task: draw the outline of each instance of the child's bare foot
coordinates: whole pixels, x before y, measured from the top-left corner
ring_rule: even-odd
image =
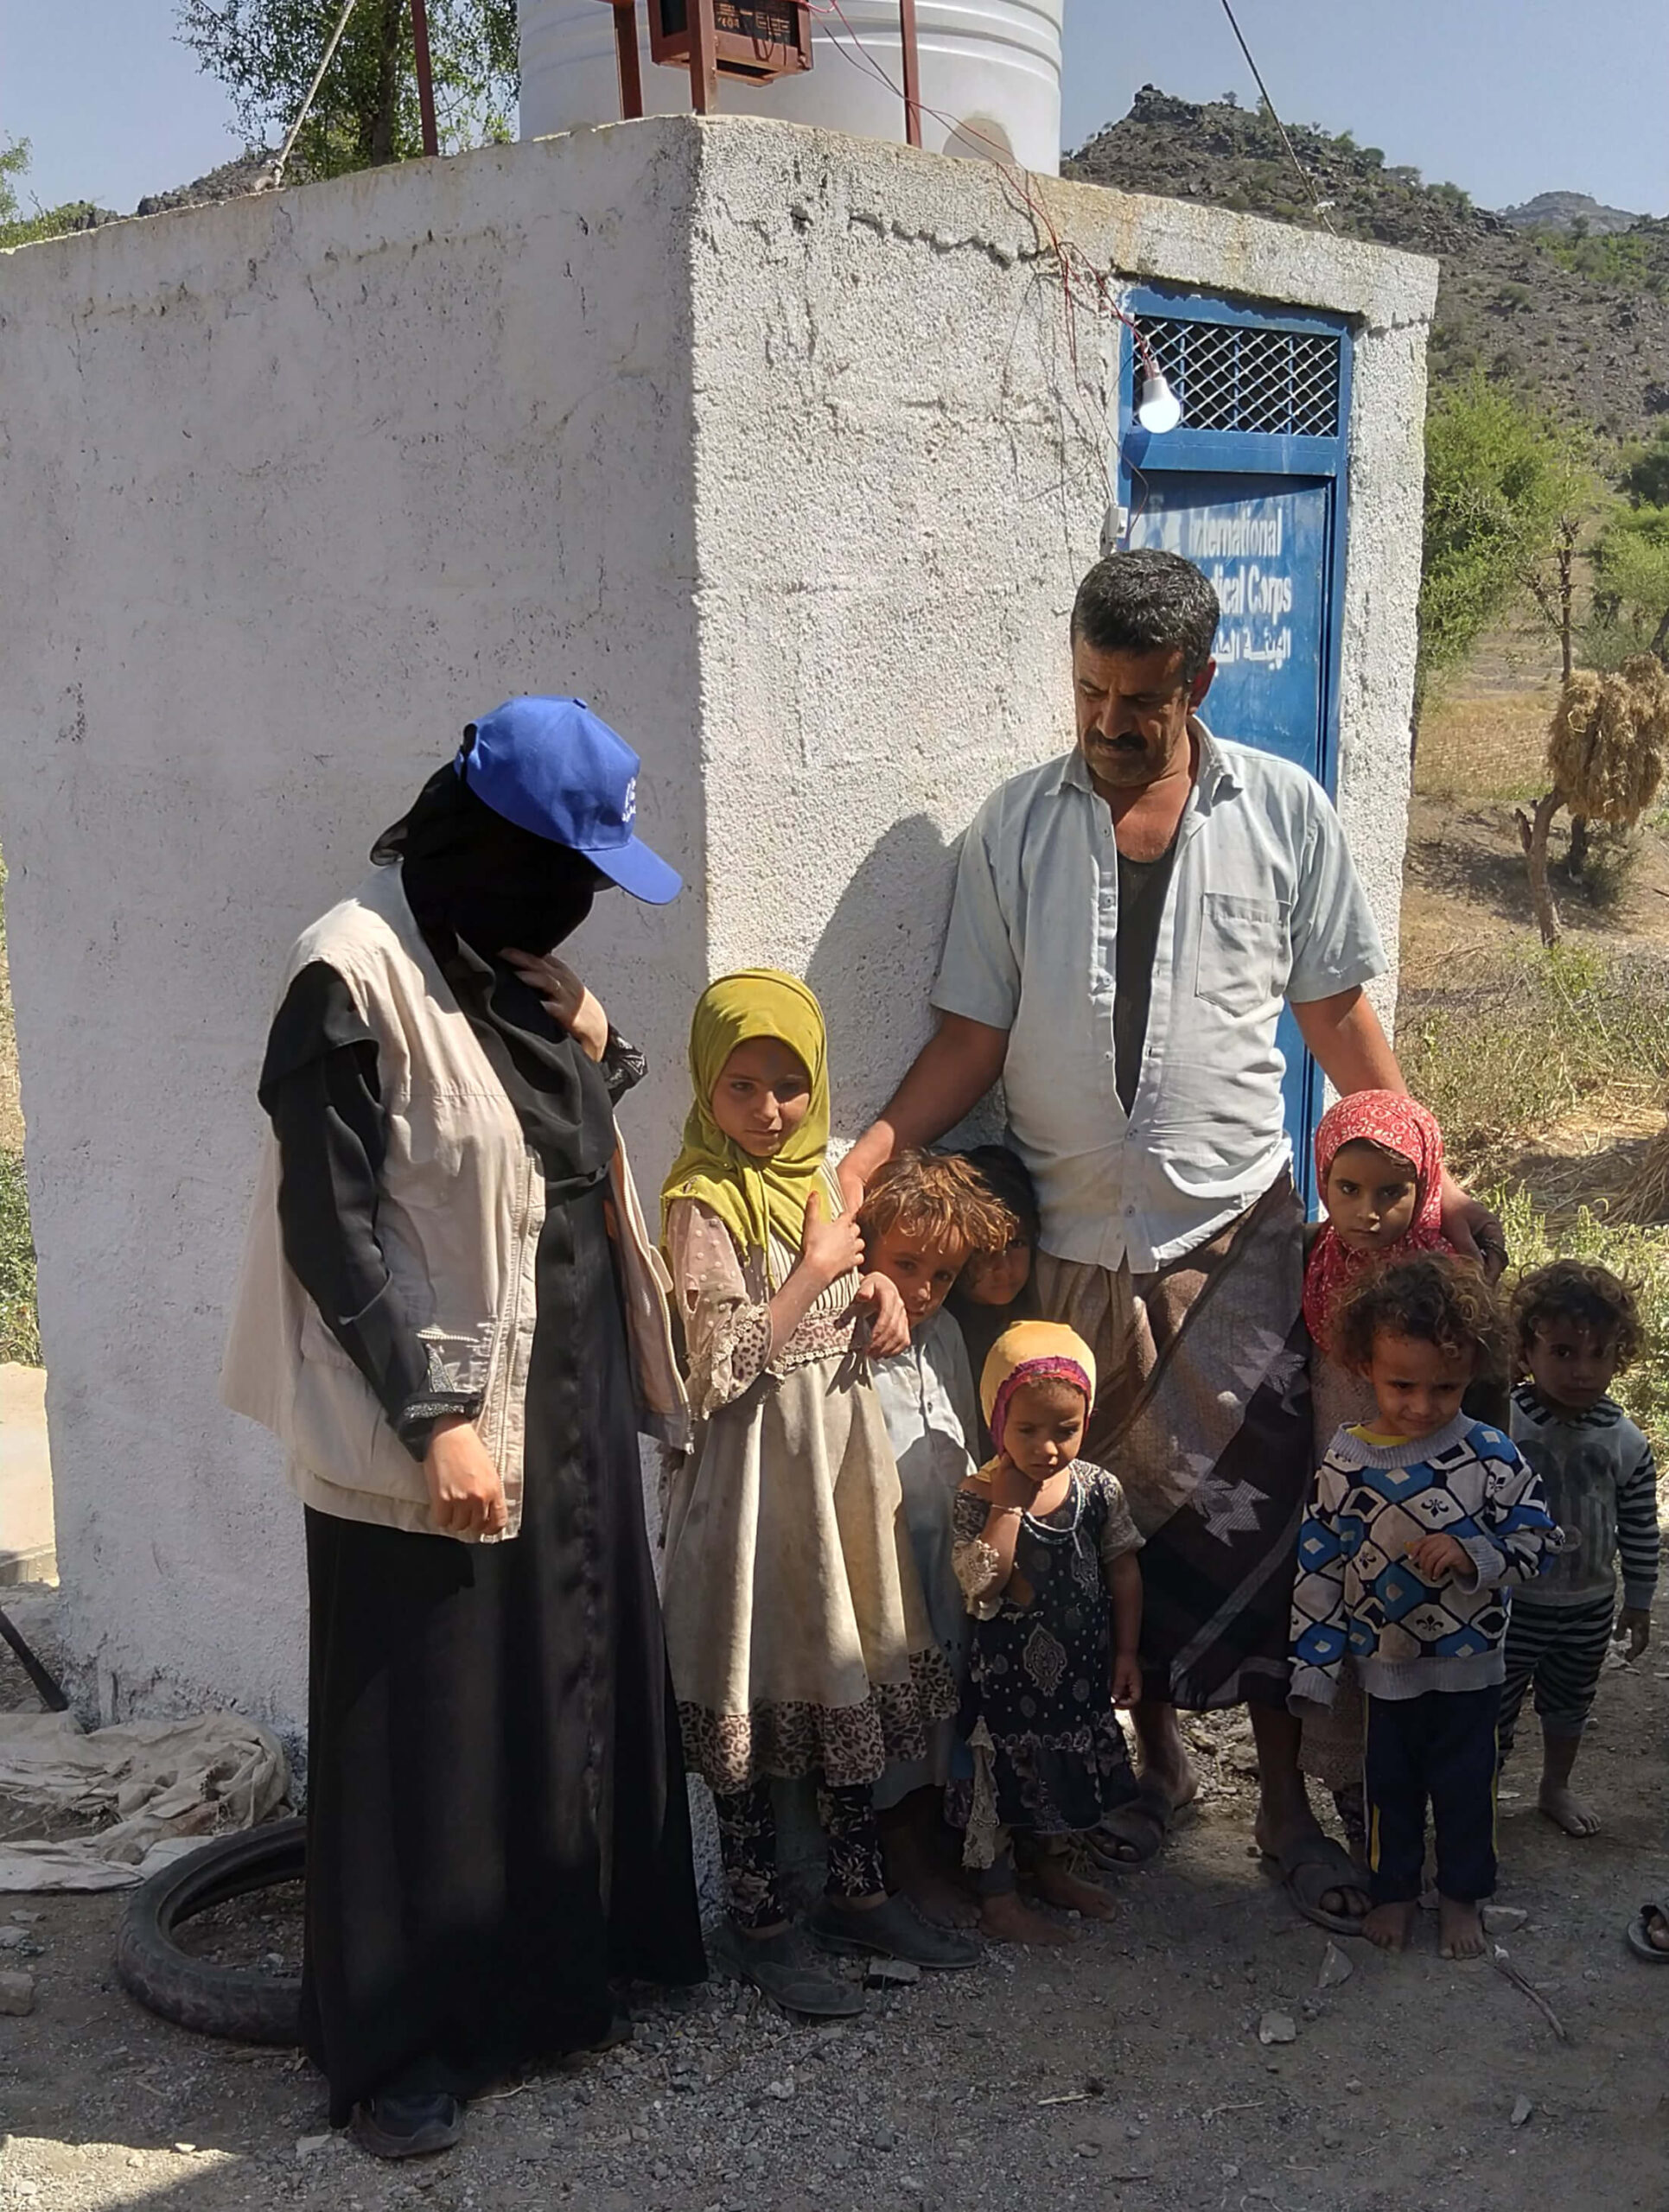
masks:
[[[1113,1902],[1103,1885],[1077,1872],[1063,1859],[1052,1854],[1042,1856],[1022,1872],[1044,1901],[1062,1910],[1073,1910],[1089,1918],[1104,1919],[1112,1917]]]
[[[1028,1906],[1013,1891],[983,1899],[978,1919],[979,1932],[990,1942],[1044,1946],[1061,1946],[1073,1941],[1073,1933]]]
[[[1452,1960],[1481,1956],[1485,1949],[1485,1940],[1478,1906],[1475,1902],[1463,1902],[1439,1895],[1440,1956]]]
[[[962,1929],[972,1927],[979,1916],[974,1900],[950,1876],[923,1863],[912,1868],[901,1885],[907,1897],[924,1917],[941,1927]]]
[[[1410,1900],[1395,1902],[1373,1907],[1366,1914],[1362,1923],[1361,1933],[1379,1948],[1386,1951],[1399,1952],[1405,1948],[1413,1929],[1418,1910],[1417,1902]]]
[[[1602,1824],[1595,1810],[1566,1786],[1544,1780],[1538,1796],[1539,1810],[1568,1834],[1579,1839],[1596,1834]]]

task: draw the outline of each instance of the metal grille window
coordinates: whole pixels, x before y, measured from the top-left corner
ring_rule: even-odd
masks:
[[[1238,324],[1143,318],[1140,326],[1182,408],[1182,425],[1190,429],[1334,436],[1338,435],[1341,340],[1336,334],[1291,332]],[[1143,370],[1139,353],[1131,348],[1132,408],[1139,399]]]

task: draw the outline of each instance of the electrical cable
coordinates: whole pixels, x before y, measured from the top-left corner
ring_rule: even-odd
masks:
[[[1135,349],[1147,376],[1160,375],[1159,365],[1145,333],[1112,296],[1109,276],[1083,262],[1061,235],[1045,205],[1029,188],[1024,172],[1005,144],[966,122],[956,120],[920,99],[911,103],[848,19],[839,0],[808,0],[811,14],[838,18],[856,53],[831,33],[830,43],[846,62],[876,78],[900,103],[936,120],[951,135],[990,148],[990,162],[1049,239],[1061,284],[1067,353],[1077,389],[1099,407],[1103,404],[1086,382],[1080,356],[1076,318],[1080,308],[1097,315],[1103,308],[1131,331]],[[1147,479],[1125,456],[1126,467],[1143,481],[1143,497],[1124,527],[1125,537],[1147,504]],[[1103,449],[1097,444],[1109,509],[1118,506],[1115,489]],[[1093,288],[1092,296],[1080,289],[1080,270]]]
[[[1260,70],[1238,22],[1230,0],[1220,0],[1225,14],[1290,159],[1309,193],[1313,207],[1331,235],[1338,236],[1314,181],[1299,157],[1291,139],[1275,107]]]
[[[282,184],[284,169],[298,137],[342,37],[358,0],[345,0],[337,22],[302,106],[283,143],[269,180],[269,188],[276,188]]]

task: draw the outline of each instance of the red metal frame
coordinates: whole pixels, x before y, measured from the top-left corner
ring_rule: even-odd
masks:
[[[436,156],[439,151],[430,51],[425,0],[411,0],[411,10],[415,71],[418,90],[423,149],[425,156]]]
[[[660,0],[648,0],[651,55],[655,64],[689,67],[693,109],[703,115],[718,111],[718,77],[724,74],[759,82],[812,67],[810,8],[806,0],[685,0],[685,27],[680,31],[666,31]],[[643,96],[636,30],[636,0],[604,0],[613,7],[622,118],[634,119],[643,114]],[[915,0],[899,0],[906,143],[919,148],[922,144],[920,65]],[[745,26],[756,23],[755,8],[780,19],[786,35],[761,40]],[[427,68],[426,31],[421,38],[420,88]],[[415,22],[421,18],[424,0],[412,0]]]
[[[644,112],[640,65],[637,36],[636,0],[612,0],[622,119],[640,119]]]
[[[914,0],[900,0],[900,13],[903,95],[907,143],[918,148],[922,145],[919,49]]]

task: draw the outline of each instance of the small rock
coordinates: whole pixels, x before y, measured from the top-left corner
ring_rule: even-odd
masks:
[[[33,2012],[35,1998],[35,1984],[33,1977],[26,1972],[0,1972],[0,2015],[22,2016]]]
[[[40,1911],[15,1910],[8,1916],[12,1923],[25,1926],[36,1925],[44,1916]]]
[[[1486,1933],[1495,1935],[1518,1931],[1525,1927],[1529,1918],[1526,1909],[1487,1904],[1481,1910],[1481,1923]]]
[[[1264,2013],[1260,2022],[1258,2032],[1259,2043],[1264,2045],[1290,2044],[1296,2042],[1297,2035],[1296,2024],[1290,2015],[1280,2012],[1272,2011]]]
[[[1532,2115],[1533,2108],[1531,2100],[1521,2093],[1515,2100],[1510,2116],[1510,2125],[1515,2128],[1522,2127]]]
[[[781,2079],[766,2084],[765,2094],[768,2097],[781,2101],[792,2100],[795,2094],[795,2082],[793,2075],[789,2075]]]
[[[175,2142],[173,2147],[177,2153],[188,2156],[194,2155],[197,2148],[194,2143],[182,2140]]]
[[[27,1945],[30,1940],[28,1929],[21,1925],[0,1927],[0,1950],[16,1950]]]
[[[1347,2080],[1343,2085],[1347,2094],[1361,2094],[1363,2088],[1363,2083],[1360,2079],[1353,2077]]]
[[[905,2177],[901,2178],[897,2185],[900,2193],[918,2199],[923,2193],[923,2183],[915,2177]]]
[[[866,1967],[864,1977],[866,1986],[883,1989],[912,1986],[920,1980],[920,1968],[914,1963],[907,1961],[878,1958]]]
[[[1336,1945],[1329,1940],[1325,1947],[1318,1977],[1317,1987],[1325,1990],[1340,1986],[1350,1978],[1354,1971],[1351,1962]]]
[[[314,2155],[326,2148],[332,2139],[328,2131],[323,2133],[304,2135],[296,2139],[296,2152],[298,2159],[304,2159]]]

